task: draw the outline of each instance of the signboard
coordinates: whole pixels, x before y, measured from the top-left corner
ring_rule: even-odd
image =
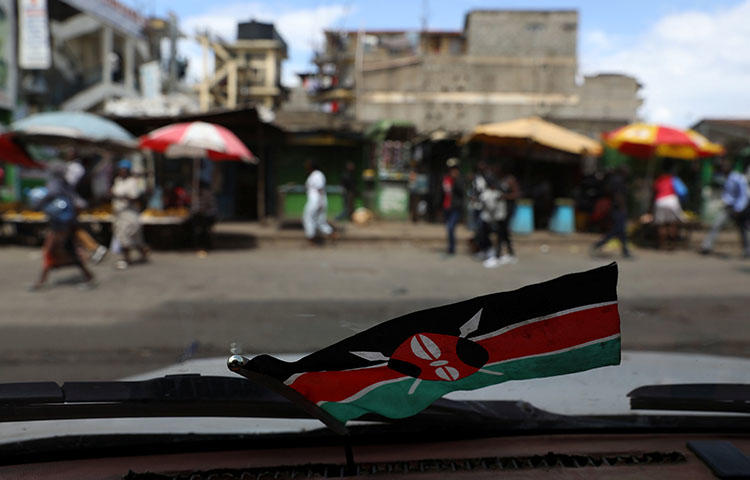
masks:
[[[160,70],[158,61],[153,61],[141,65],[139,69],[141,93],[144,98],[151,99],[158,97],[161,93],[161,81]]]
[[[47,6],[47,0],[18,0],[19,47],[19,66],[23,69],[37,69],[44,70],[51,67],[51,55]]]
[[[15,40],[16,42],[14,15],[13,12],[14,0],[0,0],[0,108],[4,108],[10,110],[14,109],[16,102],[16,73]]]
[[[378,212],[382,217],[389,219],[406,219],[408,215],[408,203],[409,199],[406,184],[400,183],[387,184],[381,182],[377,200]]]

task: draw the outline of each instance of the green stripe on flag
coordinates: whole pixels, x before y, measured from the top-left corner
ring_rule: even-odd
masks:
[[[512,380],[520,380],[553,376],[577,372],[599,367],[620,364],[620,336],[616,338],[566,351],[506,361],[483,369],[498,372],[503,372],[502,376],[479,372],[454,382],[434,381],[421,381],[412,395],[408,393],[415,379],[410,377],[378,387],[359,398],[348,403],[332,402],[323,403],[321,407],[335,417],[343,422],[357,418],[367,413],[374,412],[390,418],[402,418],[414,415],[426,408],[436,400],[450,392],[460,390],[472,390]]]

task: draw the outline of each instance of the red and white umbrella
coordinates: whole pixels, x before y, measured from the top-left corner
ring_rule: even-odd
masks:
[[[140,147],[162,153],[170,157],[208,158],[216,161],[231,160],[257,163],[257,159],[243,143],[229,130],[219,125],[197,121],[195,122],[177,123],[157,129],[141,137],[139,141]]]

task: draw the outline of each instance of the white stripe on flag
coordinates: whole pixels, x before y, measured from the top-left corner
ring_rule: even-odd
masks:
[[[308,372],[300,372],[302,373],[297,373],[293,374],[286,379],[283,383],[287,385],[288,386],[292,385],[298,378]]]
[[[617,304],[617,301],[608,301],[610,302],[605,302],[577,307],[538,317],[519,322],[500,329],[486,334],[475,337],[469,336],[469,339],[476,342],[500,335],[512,330],[523,326],[550,319],[581,311]]]

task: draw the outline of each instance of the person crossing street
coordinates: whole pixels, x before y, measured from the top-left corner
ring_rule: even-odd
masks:
[[[447,233],[447,255],[451,256],[455,254],[456,245],[455,236],[455,230],[460,218],[463,209],[465,193],[464,185],[458,165],[458,159],[454,158],[450,158],[446,163],[448,171],[444,176],[442,180],[442,194],[443,192],[442,205]]]

